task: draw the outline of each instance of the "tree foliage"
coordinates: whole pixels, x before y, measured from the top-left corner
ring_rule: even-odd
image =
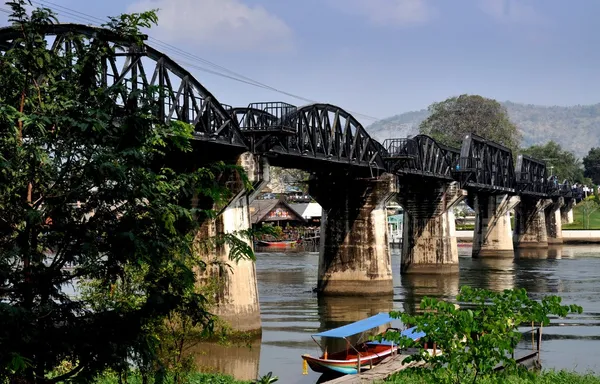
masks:
[[[578,206],[582,214],[583,224],[583,229],[590,229],[590,216],[596,211],[600,208],[600,204],[598,202],[598,195],[591,195],[579,202]]]
[[[25,0],[7,1],[12,11],[10,20],[18,36],[0,59],[0,321],[0,381],[7,379],[17,382],[57,382],[69,379],[85,382],[107,369],[124,370],[132,360],[150,365],[156,353],[158,340],[154,331],[173,311],[209,328],[213,319],[207,309],[205,297],[196,290],[196,269],[206,266],[195,254],[195,236],[203,220],[213,216],[212,207],[227,200],[229,193],[220,179],[240,169],[223,164],[168,167],[174,157],[201,158],[192,141],[193,126],[178,122],[167,124],[155,118],[159,89],[151,87],[130,92],[121,84],[105,88],[96,80],[104,58],[116,53],[98,34],[93,43],[74,33],[72,46],[78,48],[77,58],[63,52],[54,53],[42,30],[57,20],[49,9],[39,8],[27,13]],[[140,27],[149,27],[157,21],[154,11],[114,18],[107,24],[127,45],[141,42]],[[234,236],[229,235],[207,240],[207,247],[230,242],[238,258],[252,253],[251,248]],[[93,282],[88,294],[72,294],[83,280]],[[191,205],[195,197],[211,203],[206,206]],[[59,375],[47,376],[58,367],[62,367]]]
[[[422,314],[414,316],[407,313],[391,312],[392,317],[401,318],[404,323],[416,326],[418,331],[424,331],[427,335],[422,339],[428,343],[430,349],[434,342],[441,353],[430,354],[420,345],[409,339],[390,332],[386,333],[386,339],[396,339],[400,347],[420,347],[420,352],[408,359],[426,361],[439,382],[473,382],[492,373],[497,365],[502,364],[509,368],[517,366],[513,354],[522,334],[517,327],[534,323],[542,325],[549,324],[549,315],[564,317],[570,313],[582,313],[582,307],[575,305],[562,305],[560,296],[546,296],[541,301],[531,300],[524,289],[506,290],[500,293],[482,289],[475,289],[464,286],[456,298],[461,307],[452,303],[426,297],[421,302]]]
[[[591,179],[595,185],[600,185],[600,147],[591,148],[587,155],[583,158],[584,172],[584,176]]]
[[[537,159],[546,161],[549,177],[551,172],[558,177],[559,182],[566,180],[579,183],[585,183],[589,181],[585,179],[580,160],[572,153],[562,148],[561,145],[553,141],[550,141],[543,145],[535,145],[528,148],[522,149],[521,153]]]
[[[452,97],[440,102],[433,103],[428,108],[430,115],[420,124],[420,133],[429,135],[443,144],[458,148],[460,147],[464,138],[467,134],[473,133],[506,146],[516,153],[522,136],[516,126],[509,120],[506,109],[495,100],[476,95],[463,94],[457,97]]]

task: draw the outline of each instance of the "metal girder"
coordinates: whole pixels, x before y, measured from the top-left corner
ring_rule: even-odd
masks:
[[[459,175],[459,180],[462,186],[493,193],[515,193],[515,169],[513,165],[512,151],[509,148],[476,135],[471,134],[465,136],[462,144],[459,161],[454,171]]]
[[[333,165],[338,164],[381,170],[386,170],[381,154],[381,145],[370,137],[364,128],[351,114],[336,106],[329,104],[313,104],[297,108],[285,103],[270,103],[284,108],[286,113],[273,114],[269,109],[258,113],[254,107],[252,111],[238,109],[237,116],[242,116],[245,120],[242,124],[242,131],[246,138],[255,137],[263,131],[264,141],[256,140],[256,150],[266,154],[289,158],[298,157],[297,168],[313,167],[317,164],[329,163]],[[303,161],[299,159],[309,159],[314,161]],[[258,103],[264,105],[269,103]]]
[[[185,69],[164,54],[145,44],[140,45],[131,41],[127,41],[112,31],[107,29],[79,24],[57,24],[46,26],[45,34],[50,40],[54,38],[51,49],[54,54],[68,55],[75,63],[89,44],[101,44],[114,53],[104,58],[97,73],[96,80],[99,86],[110,87],[118,85],[125,85],[115,101],[118,104],[124,104],[137,90],[147,90],[157,87],[162,90],[157,95],[158,105],[156,117],[167,123],[176,120],[191,124],[195,127],[195,139],[220,142],[232,146],[246,148],[247,145],[235,121],[227,111],[207,89]],[[12,46],[14,40],[21,32],[13,27],[0,28],[0,50],[4,51]]]
[[[429,177],[441,179],[453,180],[452,174],[454,150],[448,147],[440,145],[432,138],[426,135],[418,135],[413,138],[395,139],[388,139],[384,141],[383,146],[385,150],[384,158],[387,164],[388,171],[400,175],[412,175]]]
[[[552,193],[551,189],[554,187],[552,183],[547,183],[546,166],[545,161],[535,159],[525,155],[518,155],[517,160],[515,177],[517,190],[522,194],[533,195],[539,195],[541,196]],[[556,189],[558,193],[558,183],[556,183]]]

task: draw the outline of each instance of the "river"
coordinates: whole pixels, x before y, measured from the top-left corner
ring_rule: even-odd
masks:
[[[248,380],[271,371],[285,384],[316,383],[320,375],[309,370],[309,375],[302,375],[301,353],[316,355],[321,352],[311,338],[311,334],[359,320],[382,311],[399,310],[413,312],[423,296],[453,299],[461,285],[499,290],[518,287],[527,289],[535,298],[549,293],[561,295],[565,304],[575,303],[584,307],[584,313],[567,319],[558,319],[543,330],[541,356],[543,368],[572,369],[582,372],[593,371],[600,373],[600,361],[596,354],[600,347],[600,246],[564,246],[547,250],[522,252],[516,259],[471,259],[471,247],[460,247],[460,275],[442,276],[399,276],[400,253],[396,248],[392,253],[392,263],[394,274],[394,294],[387,297],[345,298],[319,299],[312,289],[317,285],[318,252],[258,253],[256,262],[263,331],[261,340],[253,344],[251,348],[240,347],[228,348],[211,345],[198,346],[196,362],[201,365]]]

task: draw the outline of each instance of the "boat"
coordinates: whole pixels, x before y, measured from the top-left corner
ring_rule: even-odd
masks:
[[[273,241],[257,240],[256,243],[257,246],[270,247],[276,247],[280,248],[293,247],[297,245],[299,241],[295,240],[283,240]]]
[[[390,331],[399,332],[397,328],[388,328],[383,334],[383,339],[379,341],[374,340],[355,343],[351,343],[348,338],[387,324],[394,320],[388,313],[380,313],[368,318],[337,328],[311,335],[312,339],[323,349],[314,337],[324,337],[346,339],[346,350],[328,354],[327,350],[319,357],[314,357],[307,354],[302,355],[303,363],[316,372],[321,373],[356,374],[362,371],[372,368],[386,358],[397,353],[399,347],[393,342],[385,339],[385,334]],[[425,332],[417,332],[415,326],[399,333],[416,341],[425,336]]]

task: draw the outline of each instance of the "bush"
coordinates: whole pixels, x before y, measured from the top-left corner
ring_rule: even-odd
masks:
[[[557,296],[546,296],[540,301],[531,300],[524,289],[506,290],[500,293],[482,289],[475,289],[464,286],[457,297],[457,301],[461,303],[462,309],[456,304],[426,297],[421,302],[422,315],[413,316],[406,313],[391,312],[392,317],[399,318],[406,324],[415,325],[418,331],[423,331],[427,334],[418,343],[399,334],[386,334],[386,338],[395,340],[400,347],[418,347],[420,352],[410,357],[407,361],[424,361],[429,368],[433,381],[441,383],[460,383],[466,380],[475,382],[479,379],[486,379],[494,373],[494,368],[501,364],[509,371],[515,370],[514,350],[522,336],[518,326],[535,324],[548,325],[550,314],[563,317],[572,312],[581,313],[582,307],[575,305],[561,305],[561,298]],[[420,345],[421,341],[431,345],[435,342],[441,354],[431,355]]]
[[[480,384],[578,384],[600,384],[600,377],[594,375],[590,373],[586,374],[579,374],[574,372],[564,371],[545,371],[540,373],[526,372],[500,373],[480,380]],[[389,383],[416,384],[428,384],[437,380],[432,373],[418,369],[410,369],[394,374],[385,381]],[[467,377],[463,382],[468,382]],[[450,375],[449,370],[445,374]]]

